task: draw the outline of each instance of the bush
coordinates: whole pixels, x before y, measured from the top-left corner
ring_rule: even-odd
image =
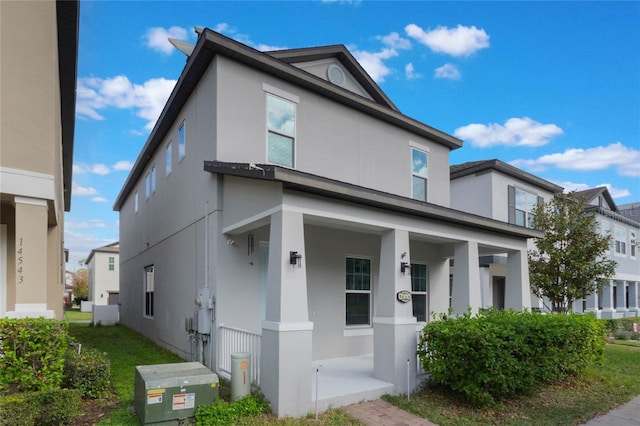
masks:
[[[269,406],[265,401],[252,395],[250,395],[231,403],[220,401],[214,404],[206,405],[201,405],[196,408],[195,416],[197,425],[228,425],[245,417],[254,417],[269,412]]]
[[[431,381],[445,386],[463,395],[470,401],[477,404],[490,404],[497,399],[530,393],[537,389],[545,382],[557,382],[568,376],[577,374],[590,364],[603,361],[603,352],[605,344],[605,326],[592,315],[564,314],[545,315],[525,312],[490,310],[475,317],[468,314],[452,319],[445,318],[427,324],[420,340],[418,354],[424,369],[430,372]]]
[[[81,391],[82,396],[96,399],[105,396],[109,393],[111,385],[110,380],[110,361],[107,354],[91,349],[85,349],[79,354],[75,351],[68,351],[64,366],[64,387],[76,389]]]
[[[7,426],[45,426],[49,425],[53,426],[71,424],[80,413],[82,404],[81,391],[68,389],[56,389],[44,391],[19,393],[0,398],[0,424]]]
[[[58,388],[62,382],[65,354],[69,345],[68,325],[63,321],[40,319],[0,319],[0,392],[5,393],[9,390],[16,391],[50,390]]]
[[[609,335],[615,339],[626,340],[640,340],[640,333],[634,331],[634,323],[640,323],[640,318],[621,318],[617,319],[608,319],[602,320],[604,323],[606,328]]]

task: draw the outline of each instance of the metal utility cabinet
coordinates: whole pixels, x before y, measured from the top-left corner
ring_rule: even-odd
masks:
[[[211,404],[218,401],[219,394],[218,389],[219,382],[218,376],[200,362],[187,362],[179,363],[137,366],[135,374],[135,384],[134,407],[142,425],[176,424],[175,420],[180,420],[195,416],[196,406],[203,404]]]

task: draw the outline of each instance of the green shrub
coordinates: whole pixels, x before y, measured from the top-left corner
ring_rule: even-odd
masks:
[[[576,374],[592,363],[602,362],[605,343],[605,326],[592,315],[564,314],[545,315],[525,312],[490,310],[475,316],[468,314],[455,318],[444,318],[427,324],[420,340],[418,354],[424,369],[430,372],[431,381],[445,386],[463,395],[473,403],[482,404],[494,403],[496,399],[530,393],[540,387],[543,383],[559,381],[568,376]]]
[[[65,354],[69,345],[68,324],[61,321],[40,318],[38,319],[0,319],[0,375],[0,391],[5,394],[8,390],[17,391],[48,390],[58,388],[62,380]]]
[[[30,426],[36,424],[36,420],[39,410],[39,405],[36,399],[25,393],[20,393],[9,395],[4,397],[0,397],[0,424],[6,426]]]
[[[68,389],[56,389],[44,391],[17,393],[4,397],[0,397],[0,423],[4,426],[52,426],[72,424],[75,419],[80,413],[82,405],[81,391]]]
[[[636,340],[640,340],[640,333],[634,332],[634,323],[640,323],[640,318],[630,318],[608,319],[601,320],[605,325],[608,334],[616,339],[627,340],[631,339]]]
[[[110,377],[110,361],[107,354],[91,349],[85,349],[79,354],[75,351],[68,351],[64,366],[64,387],[81,390],[82,396],[96,399],[104,396],[108,394],[111,386]]]
[[[220,401],[214,404],[197,406],[195,415],[196,419],[196,424],[201,426],[220,425],[228,425],[242,418],[259,416],[261,414],[269,412],[269,406],[265,401],[252,395],[250,395],[231,403]]]

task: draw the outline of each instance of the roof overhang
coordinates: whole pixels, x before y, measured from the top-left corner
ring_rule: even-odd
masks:
[[[375,190],[294,170],[270,164],[260,164],[232,163],[213,161],[204,161],[204,170],[211,173],[277,182],[281,183],[284,189],[288,189],[378,208],[398,213],[406,214],[440,222],[498,233],[512,237],[525,239],[540,237],[544,234],[539,231],[514,225],[468,213]]]
[[[144,171],[147,161],[152,157],[189,97],[196,87],[215,55],[221,55],[282,79],[336,101],[417,135],[423,137],[452,149],[456,149],[462,146],[461,140],[407,116],[393,109],[344,89],[285,62],[268,53],[264,53],[208,29],[204,29],[200,34],[197,42],[165,106],[122,189],[112,209],[119,211],[126,198]]]

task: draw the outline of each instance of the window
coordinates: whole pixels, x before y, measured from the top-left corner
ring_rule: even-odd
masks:
[[[346,258],[346,325],[370,325],[371,290],[371,263],[370,259],[356,258]]]
[[[412,198],[421,201],[427,201],[427,188],[428,168],[427,153],[417,149],[413,148],[411,149],[412,161]]]
[[[509,223],[529,228],[533,228],[533,220],[534,216],[533,211],[537,204],[542,204],[544,199],[533,194],[509,185],[508,189],[509,215]]]
[[[113,257],[109,257],[108,260],[108,270],[110,271],[114,271],[115,269],[115,258]]]
[[[614,226],[614,231],[615,251],[616,255],[620,255],[622,256],[626,255],[626,231],[624,227]]]
[[[144,268],[144,316],[152,318],[154,314],[154,267],[155,266],[151,265]]]
[[[636,232],[634,231],[630,231],[630,243],[629,241],[630,249],[630,257],[635,259],[636,257],[636,243],[637,245],[636,236]]]
[[[145,177],[145,196],[146,200],[149,200],[151,193],[151,177],[150,173],[147,173]]]
[[[169,142],[165,150],[165,175],[168,176],[171,174],[172,170],[172,142]]]
[[[296,125],[296,104],[274,95],[267,94],[267,127],[268,135],[267,158],[268,162],[289,167],[294,167],[294,149]]]
[[[428,280],[428,273],[427,266],[423,264],[411,264],[411,276],[413,316],[416,317],[418,322],[426,322],[427,318],[427,302]]]
[[[156,189],[156,166],[155,163],[152,167],[151,171],[150,188],[150,192],[151,194],[155,193]]]
[[[138,199],[138,191],[136,190],[134,194],[134,213],[138,213],[139,204]]]
[[[183,121],[179,128],[178,133],[178,159],[179,161],[183,159],[185,157],[186,153],[185,129],[185,124]]]

